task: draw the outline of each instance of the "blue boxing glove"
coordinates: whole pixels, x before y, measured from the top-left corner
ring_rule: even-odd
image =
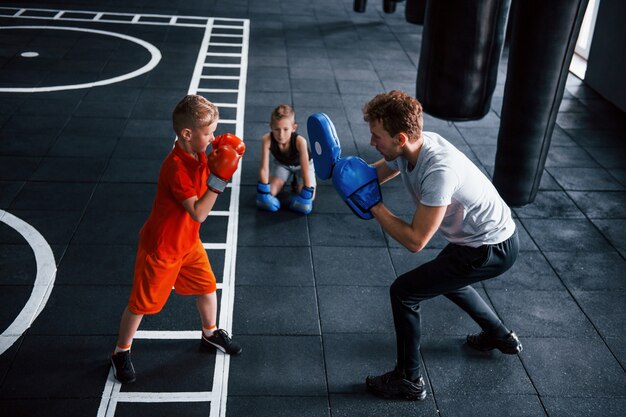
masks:
[[[365,161],[358,157],[351,156],[339,159],[334,168],[332,178],[333,185],[341,197],[357,216],[363,219],[368,220],[374,218],[370,210],[373,206],[382,201],[382,196],[376,170],[373,166],[368,165]]]
[[[278,211],[280,207],[280,201],[275,197],[270,194],[270,185],[265,183],[257,183],[257,193],[256,204],[258,208],[272,212]]]
[[[310,187],[304,186],[301,191],[299,195],[293,196],[290,202],[289,208],[290,210],[304,214],[309,214],[312,210],[314,188]]]

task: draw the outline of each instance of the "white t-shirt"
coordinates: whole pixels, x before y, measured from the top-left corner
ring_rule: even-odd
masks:
[[[486,244],[494,244],[502,242],[512,236],[516,227],[511,215],[511,210],[502,199],[491,182],[466,156],[450,143],[439,135],[432,132],[422,132],[424,141],[415,167],[409,172],[407,160],[402,157],[386,162],[391,169],[400,171],[401,177],[416,205],[421,204],[429,206],[448,206],[439,230],[449,242],[472,247],[476,247]]]

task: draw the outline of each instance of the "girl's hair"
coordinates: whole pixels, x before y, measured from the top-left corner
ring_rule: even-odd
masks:
[[[421,104],[416,99],[401,91],[395,90],[386,93],[382,93],[377,95],[363,107],[364,121],[369,122],[377,120],[382,122],[383,127],[392,137],[401,132],[406,132],[412,142],[416,140],[421,136],[423,121],[423,113]]]
[[[195,129],[210,125],[219,119],[219,112],[217,107],[203,96],[195,95],[187,95],[177,104],[172,114],[173,128],[177,136],[184,128]]]
[[[295,124],[295,113],[292,107],[286,104],[281,104],[272,111],[271,115],[270,126],[275,121],[281,120],[285,118],[291,118]]]

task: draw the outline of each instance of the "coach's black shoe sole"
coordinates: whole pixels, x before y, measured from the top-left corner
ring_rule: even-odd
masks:
[[[495,349],[497,349],[505,354],[518,354],[524,349],[516,334],[512,330],[505,338],[499,338],[493,337],[483,331],[477,334],[472,334],[467,336],[466,341],[469,346],[476,350],[483,351],[489,351]]]

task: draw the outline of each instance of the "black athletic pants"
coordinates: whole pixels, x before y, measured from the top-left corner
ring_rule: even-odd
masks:
[[[459,306],[475,320],[483,330],[501,336],[509,332],[501,321],[470,284],[498,276],[510,268],[516,260],[519,249],[517,230],[512,237],[498,244],[486,245],[476,248],[449,243],[435,259],[416,268],[398,277],[390,287],[391,300],[397,343],[397,368],[405,372],[407,379],[416,379],[420,374],[419,350],[421,334],[420,303],[425,300],[442,294]]]

